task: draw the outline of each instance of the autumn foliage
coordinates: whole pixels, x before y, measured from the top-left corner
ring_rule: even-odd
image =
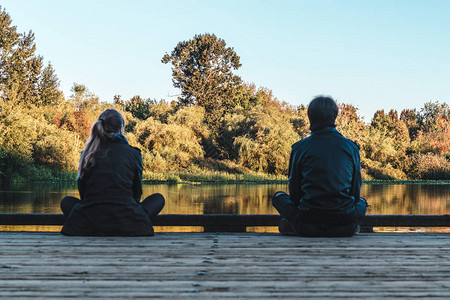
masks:
[[[193,176],[216,173],[236,176],[258,174],[286,175],[291,145],[309,134],[309,123],[304,105],[294,106],[277,99],[270,89],[245,82],[232,72],[240,67],[239,57],[222,39],[210,34],[197,35],[191,40],[179,43],[170,54],[163,55],[162,62],[172,64],[175,86],[181,89],[181,96],[175,101],[169,102],[136,96],[125,100],[116,95],[111,103],[101,101],[85,85],[74,83],[71,96],[65,98],[59,88],[59,81],[51,65],[43,68],[42,57],[36,54],[33,33],[18,34],[8,14],[0,9],[0,182],[64,179],[74,179],[80,154],[89,135],[91,125],[103,110],[112,107],[122,112],[126,120],[126,136],[130,144],[141,149],[145,172],[155,174],[167,179],[170,174],[186,173]],[[359,116],[357,107],[341,102],[336,129],[359,145],[364,179],[450,179],[450,108],[446,103],[426,102],[421,110],[388,111],[378,110],[368,124]]]

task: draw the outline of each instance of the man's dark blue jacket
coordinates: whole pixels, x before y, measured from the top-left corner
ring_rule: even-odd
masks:
[[[289,167],[289,187],[290,199],[303,210],[318,212],[343,214],[351,213],[354,209],[355,201],[359,200],[360,196],[361,180],[361,169],[359,149],[355,143],[344,137],[333,127],[326,127],[320,130],[312,132],[310,136],[296,143],[292,146]]]

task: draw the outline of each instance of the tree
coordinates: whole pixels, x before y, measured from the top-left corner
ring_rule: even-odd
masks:
[[[203,107],[197,106],[193,106],[189,107],[186,107],[179,110],[174,114],[168,117],[167,124],[175,124],[187,127],[193,130],[193,131],[198,138],[206,138],[209,134],[209,130],[204,122],[204,118],[205,112]]]
[[[144,165],[149,166],[153,170],[159,167],[152,164],[161,163],[161,158],[168,168],[187,167],[191,160],[196,159],[203,158],[203,151],[198,139],[192,129],[188,127],[176,124],[164,124],[150,117],[143,121],[138,123],[135,128],[135,135],[138,141],[143,147],[145,152],[149,152],[151,162],[146,162],[144,156]]]
[[[356,143],[360,146],[363,144],[362,138],[365,133],[365,126],[362,118],[358,114],[358,108],[350,104],[341,103],[337,106],[339,106],[339,112],[338,116],[336,120],[337,128],[344,136],[350,139]]]
[[[26,34],[18,34],[15,26],[11,26],[11,19],[7,13],[0,8],[0,94],[6,99],[15,103],[37,103],[39,99],[39,93],[38,88],[42,65],[42,57],[35,55],[36,46],[34,40],[34,35],[31,30]]]
[[[223,114],[224,111],[228,111],[237,105],[238,97],[236,97],[241,84],[241,80],[239,76],[233,74],[232,70],[236,70],[241,66],[239,57],[235,52],[233,48],[227,47],[224,40],[216,37],[214,34],[201,34],[194,36],[192,40],[179,42],[170,55],[166,53],[162,59],[163,64],[172,63],[172,69],[173,83],[174,87],[181,89],[181,97],[179,97],[179,105],[184,106],[196,104],[205,108],[206,113],[211,116],[215,114]]]
[[[229,137],[231,149],[227,149],[228,158],[236,160],[241,166],[248,168],[254,171],[276,174],[286,174],[287,170],[291,145],[300,139],[295,131],[290,121],[291,115],[279,113],[278,108],[273,106],[266,106],[260,105],[248,110],[237,108],[225,116],[224,123],[221,134],[226,137]],[[225,148],[228,145],[220,145]]]
[[[432,102],[427,102],[417,115],[417,122],[420,129],[416,131],[415,139],[411,146],[411,152],[416,153],[426,153],[430,152],[441,155],[449,154],[450,150],[450,108],[446,103]]]
[[[73,142],[76,140],[76,134],[63,130],[56,131],[54,126],[48,126],[49,132],[36,141],[36,142],[33,146],[33,158],[36,163],[50,168],[71,171],[76,171],[79,154],[76,143]]]
[[[55,71],[50,63],[43,69],[41,75],[39,83],[39,94],[40,98],[39,103],[45,105],[51,105],[56,106],[60,104],[63,100],[63,94],[61,90],[59,90],[60,83]]]
[[[400,120],[404,122],[406,125],[408,129],[410,138],[412,140],[416,139],[419,129],[419,122],[417,116],[416,110],[414,109],[403,109],[400,116]]]
[[[395,167],[398,168],[405,169],[407,160],[406,153],[407,149],[410,145],[410,136],[407,125],[403,120],[398,118],[398,114],[396,110],[390,110],[388,114],[385,113],[384,110],[378,110],[374,115],[371,123],[372,129],[380,131],[380,133],[392,138],[392,144],[396,152],[395,155],[391,156],[387,161]],[[386,161],[379,161],[383,163],[386,163]]]
[[[440,117],[434,121],[433,130],[423,131],[419,131],[417,135],[416,139],[412,144],[411,151],[418,153],[427,153],[429,152],[441,155],[445,155],[450,153],[450,121],[448,118]]]
[[[120,102],[124,110],[130,112],[135,117],[141,120],[143,120],[147,119],[150,115],[150,106],[154,105],[157,102],[149,99],[143,99],[138,95],[137,95],[133,97],[129,100],[130,101]]]
[[[426,102],[418,115],[418,117],[422,130],[426,132],[430,132],[437,129],[439,123],[441,119],[449,119],[450,115],[450,107],[445,103],[433,102]]]
[[[74,111],[91,111],[97,109],[99,105],[99,98],[95,94],[91,93],[85,85],[75,83],[71,89],[73,93],[70,98],[74,106]]]
[[[306,138],[309,133],[310,132],[309,127],[310,126],[309,121],[307,114],[307,109],[304,105],[300,105],[300,106],[296,108],[295,114],[291,117],[290,121],[293,127],[294,131],[298,134],[301,139]]]
[[[1,96],[6,98],[7,94],[7,83],[9,75],[8,70],[8,64],[14,48],[17,46],[19,39],[19,35],[17,32],[16,27],[11,25],[12,22],[10,16],[0,7],[0,90]]]

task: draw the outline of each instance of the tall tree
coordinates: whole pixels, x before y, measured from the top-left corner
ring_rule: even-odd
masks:
[[[445,103],[434,102],[428,101],[430,102],[425,103],[423,108],[419,112],[418,117],[421,127],[421,129],[426,132],[430,132],[437,129],[439,123],[441,119],[446,119],[447,121],[450,117],[450,108],[448,104],[444,102]]]
[[[41,75],[39,83],[39,94],[40,98],[39,103],[45,105],[53,105],[55,106],[59,104],[63,101],[63,94],[61,90],[59,90],[60,83],[58,78],[51,64],[49,63],[46,68],[43,69]]]
[[[19,35],[17,32],[16,27],[11,25],[12,22],[10,16],[0,7],[0,91],[0,95],[6,98],[7,94],[6,84],[8,79],[8,63],[12,54],[14,48],[18,43],[19,39]]]
[[[145,120],[146,119],[150,116],[150,112],[151,106],[156,104],[156,101],[149,99],[143,99],[138,95],[137,95],[133,97],[128,101],[126,101],[122,102],[122,106],[125,110],[126,111],[131,112],[133,116],[141,120]]]
[[[400,120],[402,120],[406,125],[408,129],[410,138],[412,140],[416,139],[419,129],[420,129],[419,124],[418,116],[415,109],[403,109],[400,116]]]
[[[350,104],[341,103],[339,106],[339,113],[336,122],[338,130],[346,137],[354,141],[360,146],[363,144],[363,138],[366,129],[362,117],[358,113],[358,108]]]
[[[11,17],[0,7],[0,87],[1,95],[6,99],[18,103],[37,103],[39,100],[39,93],[38,88],[42,65],[42,57],[35,54],[36,46],[34,40],[34,35],[31,30],[28,33],[18,34],[15,26],[11,26]]]
[[[414,144],[415,152],[423,153],[430,152],[442,155],[450,153],[450,108],[447,103],[431,102],[424,103],[424,107],[420,111],[417,116],[420,124],[420,130],[419,130]]]
[[[239,104],[237,95],[241,82],[241,78],[233,74],[233,70],[237,70],[241,66],[239,57],[231,47],[227,47],[224,40],[216,37],[214,34],[201,34],[194,36],[192,40],[179,42],[170,55],[166,53],[162,59],[163,64],[172,63],[172,67],[173,83],[175,87],[181,89],[181,97],[179,97],[179,104],[183,106],[195,104],[204,107],[206,112],[209,117],[222,114]]]
[[[394,121],[391,115],[385,113],[384,109],[380,110],[377,110],[374,115],[371,122],[371,126],[377,129],[384,129],[388,130],[388,131],[392,129]]]
[[[97,109],[99,105],[99,98],[94,94],[90,92],[86,86],[82,84],[75,83],[71,89],[73,93],[69,98],[72,102],[74,106],[74,111],[91,111]]]

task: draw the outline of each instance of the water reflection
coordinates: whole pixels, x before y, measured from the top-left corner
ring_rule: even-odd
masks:
[[[174,185],[160,184],[158,185],[143,185],[143,197],[158,192],[165,196],[167,203],[162,213],[167,214],[213,214],[217,213],[234,214],[272,214],[277,213],[270,203],[270,196],[277,190],[287,191],[287,185],[280,184],[260,185],[201,185],[179,184]],[[449,202],[450,196],[450,185],[363,185],[361,194],[368,199],[370,205],[368,214],[450,214]],[[78,195],[76,184],[29,184],[27,185],[15,185],[0,190],[0,213],[60,213],[59,202],[65,195]]]
[[[143,189],[144,195],[148,195],[157,192],[162,194],[167,198],[167,203],[162,213],[181,214],[214,214],[218,213],[231,214],[266,214],[277,213],[272,207],[269,200],[271,195],[278,190],[286,190],[288,186],[280,184],[276,185],[244,185],[240,184],[236,185],[227,185],[146,185]]]
[[[450,185],[412,184],[408,185],[397,184],[399,185],[363,185],[361,192],[362,196],[366,196],[371,206],[367,209],[369,214],[448,214],[450,211]]]
[[[64,196],[71,195],[78,195],[78,192],[76,184],[18,184],[1,188],[0,193],[0,213],[61,213],[59,206],[60,201]]]

